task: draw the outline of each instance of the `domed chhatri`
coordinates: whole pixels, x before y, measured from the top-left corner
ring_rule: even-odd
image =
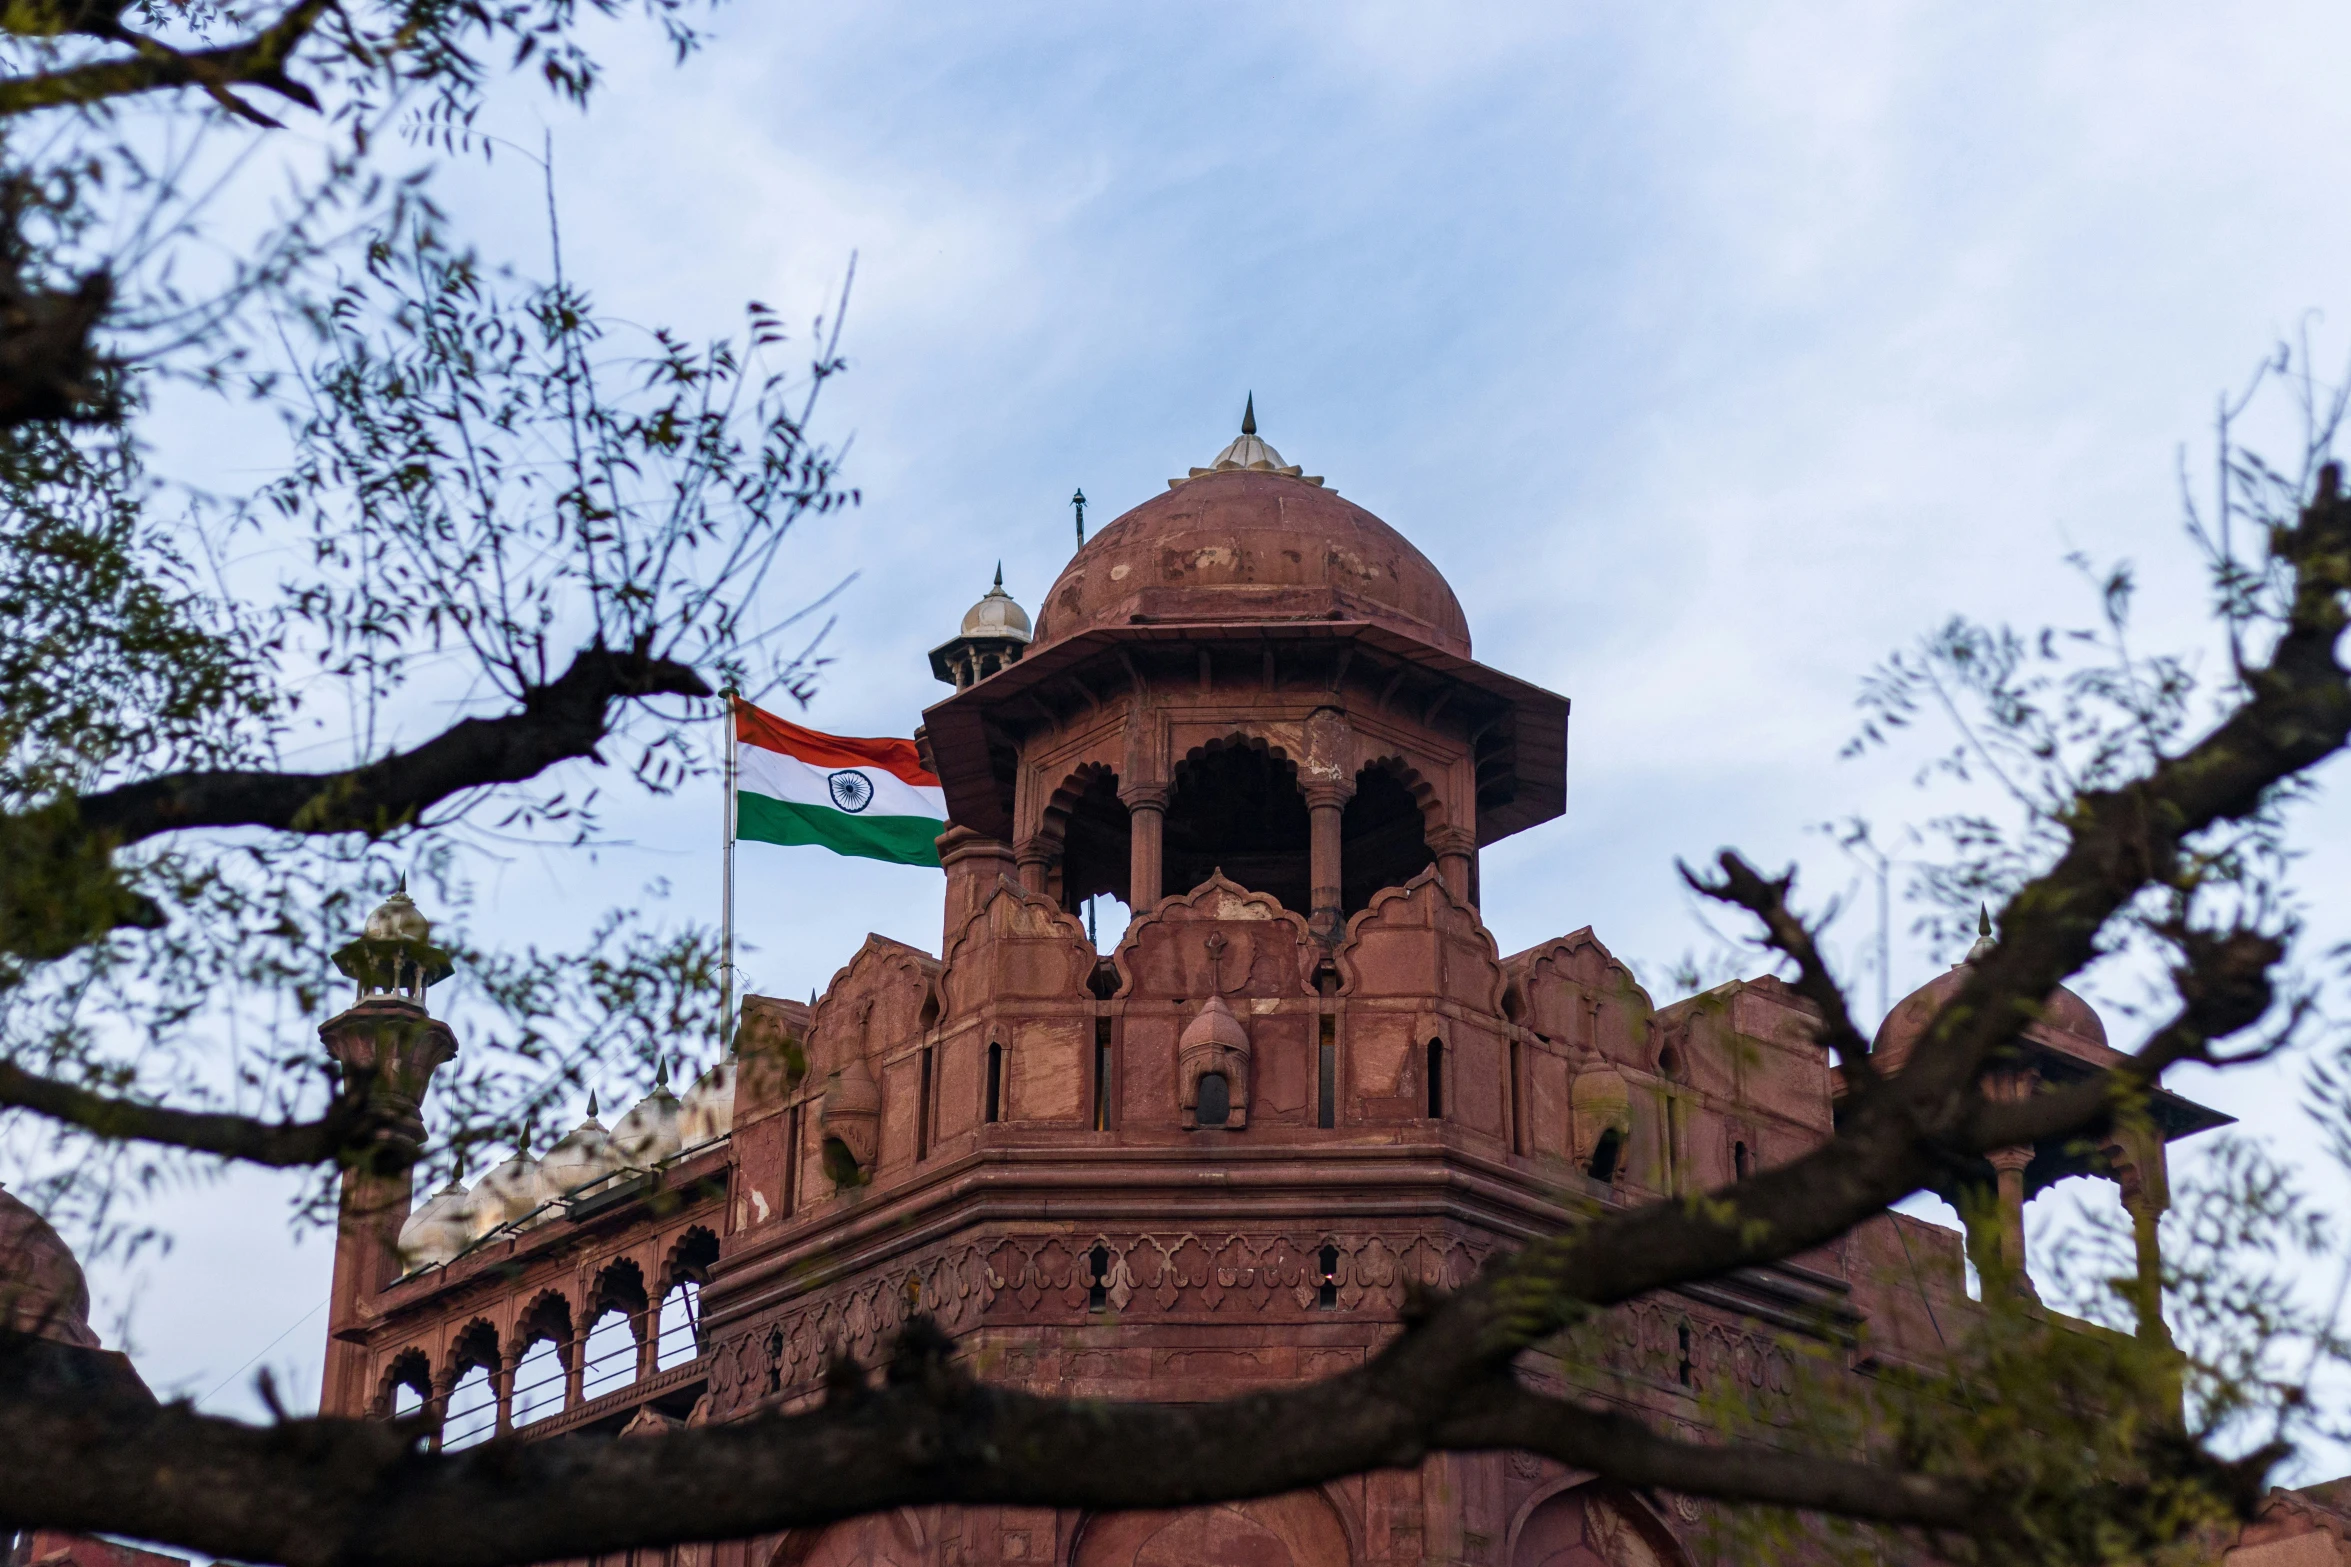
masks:
[[[404,875],[398,887],[366,920],[361,935],[333,954],[334,965],[355,983],[357,1000],[387,996],[422,1004],[427,989],[455,972],[449,954],[431,944],[432,926],[407,893]]]
[[[1984,915],[1978,939],[1960,961],[1907,996],[1890,1010],[1872,1041],[1872,1058],[1885,1070],[1899,1070],[1932,1020],[1965,984],[1974,966],[1992,947],[1988,915]],[[2069,1041],[2101,1052],[2108,1048],[2107,1031],[2096,1009],[2077,993],[2061,985],[2046,999],[2039,1020],[2028,1028],[2028,1035],[2064,1050]],[[2065,1053],[2084,1054],[2078,1047]]]
[[[1289,466],[1255,433],[1253,421],[1215,460],[1112,522],[1081,547],[1047,594],[1033,642],[1040,649],[1089,630],[1150,624],[1342,621],[1380,625],[1464,659],[1471,653],[1467,620],[1450,586],[1432,563],[1388,523]]]
[[[1032,641],[1032,626],[1027,612],[1004,590],[1002,566],[998,563],[992,588],[964,614],[958,635],[930,652],[930,661],[935,677],[962,690],[1018,660]]]

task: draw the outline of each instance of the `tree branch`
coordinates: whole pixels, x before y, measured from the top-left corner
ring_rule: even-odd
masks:
[[[2239,929],[2220,936],[2191,932],[2186,938],[2191,958],[2172,975],[2184,1002],[2179,1012],[2121,1064],[2109,1071],[2013,1102],[1979,1099],[1960,1137],[1969,1151],[2028,1145],[2051,1137],[2104,1132],[2126,1101],[2156,1084],[2165,1069],[2184,1060],[2211,1061],[2210,1045],[2261,1020],[2274,998],[2269,971],[2285,957],[2283,943],[2257,932]]]
[[[45,108],[88,104],[160,89],[198,85],[241,118],[276,129],[279,123],[233,95],[231,86],[257,86],[315,111],[320,107],[312,90],[284,74],[287,61],[329,8],[329,0],[302,0],[276,22],[243,42],[202,51],[182,52],[153,39],[120,30],[110,34],[135,49],[134,56],[96,61],[62,70],[0,80],[0,118]]]
[[[387,1111],[363,1091],[340,1095],[326,1113],[316,1120],[270,1122],[225,1112],[192,1112],[120,1098],[32,1073],[0,1061],[0,1108],[24,1109],[113,1140],[143,1141],[275,1168],[367,1161],[372,1168],[389,1169],[413,1164],[419,1145],[399,1115]]]
[[[1685,865],[1678,867],[1686,883],[1701,895],[1745,909],[1763,925],[1765,943],[1797,964],[1798,976],[1792,988],[1820,1009],[1823,1020],[1816,1037],[1832,1054],[1857,1096],[1874,1090],[1879,1077],[1868,1057],[1869,1043],[1852,1020],[1845,995],[1820,953],[1810,930],[1787,904],[1793,873],[1775,879],[1765,878],[1736,853],[1726,850],[1718,857],[1723,875],[1710,881]]]
[[[624,654],[593,646],[582,651],[558,679],[525,692],[521,711],[497,718],[464,720],[422,745],[363,766],[335,773],[239,771],[186,772],[150,779],[86,797],[79,802],[82,823],[123,845],[165,832],[195,828],[254,826],[301,833],[386,832],[412,820],[425,809],[468,790],[527,779],[563,760],[591,756],[608,731],[606,712],[616,699],[657,695],[712,696],[711,688],[688,665],[648,656],[642,648]]]
[[[1368,1366],[1327,1381],[1201,1405],[1049,1399],[974,1383],[949,1363],[935,1328],[913,1325],[880,1389],[840,1375],[821,1408],[615,1443],[499,1441],[451,1454],[419,1452],[420,1423],[300,1419],[261,1429],[171,1406],[15,1398],[0,1355],[0,1520],[132,1533],[240,1559],[316,1567],[465,1567],[568,1558],[691,1538],[740,1538],[907,1505],[950,1503],[1111,1509],[1169,1507],[1270,1494],[1365,1470],[1412,1465],[1434,1451],[1526,1447],[1628,1482],[1721,1497],[1827,1507],[1891,1523],[1955,1529],[1980,1516],[1985,1500],[1960,1484],[1790,1453],[1703,1448],[1658,1437],[1637,1420],[1538,1397],[1503,1382],[1461,1375],[1457,1340],[1432,1328],[1411,1333]]]

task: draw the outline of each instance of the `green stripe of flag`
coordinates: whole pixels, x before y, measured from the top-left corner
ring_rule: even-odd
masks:
[[[940,864],[935,841],[946,825],[942,821],[910,816],[864,817],[821,806],[788,802],[742,791],[737,796],[737,839],[784,845],[817,845],[847,856],[868,857],[897,863],[936,867]]]

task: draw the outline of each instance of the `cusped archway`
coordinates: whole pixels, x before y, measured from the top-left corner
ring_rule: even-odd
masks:
[[[925,1526],[927,1521],[912,1509],[904,1509],[847,1520],[818,1530],[796,1530],[786,1536],[769,1558],[769,1567],[935,1567],[934,1530]]]
[[[1238,735],[1197,748],[1176,767],[1163,831],[1164,889],[1181,895],[1219,872],[1248,890],[1268,893],[1292,911],[1310,915],[1309,813],[1294,763],[1284,753],[1253,737]]]
[[[1177,1511],[1154,1511],[1102,1515],[1087,1520],[1073,1553],[1073,1567],[1346,1567],[1351,1558],[1345,1529],[1327,1499],[1315,1492],[1298,1492],[1272,1498]]]
[[[1610,1494],[1602,1485],[1586,1484],[1556,1492],[1529,1509],[1514,1533],[1509,1552],[1509,1567],[1687,1567],[1687,1558],[1658,1521],[1636,1502]]]

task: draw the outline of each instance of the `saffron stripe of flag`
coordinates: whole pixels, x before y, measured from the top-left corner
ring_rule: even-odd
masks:
[[[939,780],[922,768],[914,743],[903,739],[838,737],[811,730],[745,704],[736,704],[737,769],[736,838],[787,845],[815,844],[844,855],[919,865],[939,865],[935,841],[946,825],[947,813]]]

